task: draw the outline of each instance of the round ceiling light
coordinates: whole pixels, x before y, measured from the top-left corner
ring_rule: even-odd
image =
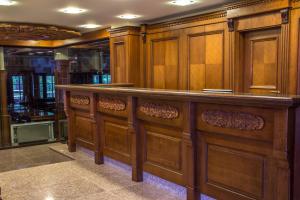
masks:
[[[68,8],[63,8],[58,11],[64,13],[69,14],[80,14],[85,12],[88,10],[76,7],[66,7]]]
[[[128,20],[132,19],[135,19],[141,17],[140,15],[131,14],[127,13],[128,14],[123,14],[116,17],[123,19],[130,19]]]
[[[0,6],[10,6],[18,4],[17,3],[17,1],[7,0],[0,0]]]
[[[95,24],[82,24],[84,25],[80,25],[77,27],[88,29],[93,29],[101,27],[101,25]]]
[[[179,6],[186,6],[191,5],[199,2],[196,0],[175,0],[173,1],[168,2],[169,4]]]

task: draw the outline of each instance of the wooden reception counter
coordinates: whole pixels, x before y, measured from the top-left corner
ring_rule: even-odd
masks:
[[[134,181],[142,181],[144,171],[186,187],[189,200],[195,200],[200,198],[199,194],[203,193],[220,200],[249,199],[276,200],[300,199],[299,187],[300,159],[300,112],[299,108],[300,98],[285,96],[257,96],[246,94],[222,94],[181,91],[112,87],[98,87],[61,85],[56,87],[65,91],[65,110],[68,116],[69,128],[69,151],[76,151],[76,144],[95,151],[95,163],[102,164],[104,155],[128,164],[132,165],[132,177]]]

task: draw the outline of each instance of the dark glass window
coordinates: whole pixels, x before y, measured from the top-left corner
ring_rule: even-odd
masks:
[[[99,84],[100,82],[100,76],[98,75],[93,75],[93,84]]]
[[[24,80],[23,76],[12,76],[13,95],[14,102],[17,103],[23,102],[24,98]]]
[[[44,97],[44,81],[43,76],[39,76],[39,96],[42,100]]]
[[[103,74],[105,75],[102,75],[102,83],[105,84],[110,84],[111,82],[111,75],[107,74]]]
[[[50,75],[52,76],[49,75],[47,76],[46,77],[46,88],[47,98],[55,98],[55,81],[54,76]]]

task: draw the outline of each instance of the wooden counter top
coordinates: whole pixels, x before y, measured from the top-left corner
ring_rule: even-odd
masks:
[[[56,88],[65,90],[70,91],[77,91],[88,92],[118,94],[140,96],[148,96],[149,98],[153,98],[157,97],[170,99],[183,100],[185,101],[188,100],[196,102],[205,102],[210,101],[215,103],[221,101],[222,103],[229,104],[249,105],[266,106],[291,106],[300,104],[300,96],[290,95],[292,96],[285,96],[276,94],[272,95],[262,95],[242,93],[215,92],[207,92],[180,90],[151,89],[147,88],[142,88],[128,87],[127,88],[125,84],[124,87],[120,87],[112,85],[107,86],[105,85],[98,85],[93,86],[89,85],[57,85]],[[128,84],[129,87],[133,84]]]

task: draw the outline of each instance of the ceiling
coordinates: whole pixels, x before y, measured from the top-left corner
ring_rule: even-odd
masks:
[[[185,13],[191,11],[201,11],[230,1],[228,0],[199,0],[199,3],[183,7],[171,5],[167,4],[168,0],[17,0],[19,3],[13,6],[0,6],[0,18],[2,22],[19,22],[38,23],[58,25],[74,28],[78,28],[78,25],[89,23],[95,23],[100,24],[104,27],[138,24],[155,19],[163,18],[167,16],[173,16],[176,14]],[[70,6],[74,6],[86,9],[89,11],[78,15],[71,15],[58,12],[57,10]],[[132,20],[126,20],[115,17],[125,13],[130,13],[143,16],[141,18]],[[81,29],[82,32],[87,30]]]

